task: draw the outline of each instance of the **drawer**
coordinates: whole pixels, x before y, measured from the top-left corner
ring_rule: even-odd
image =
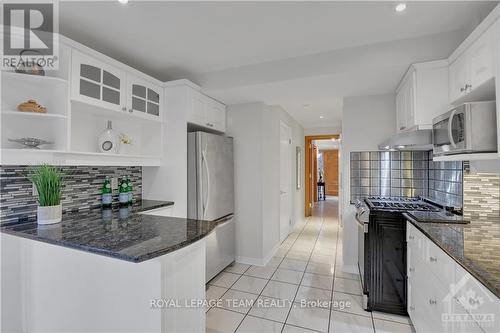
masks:
[[[455,297],[467,313],[471,314],[480,327],[486,332],[500,332],[500,300],[481,283],[463,268],[459,265],[455,263],[455,274],[456,280],[454,294]]]
[[[426,236],[419,231],[416,227],[411,224],[411,222],[407,222],[407,247],[413,249],[413,255],[420,260],[424,260],[426,254],[423,252],[425,241],[428,240]]]

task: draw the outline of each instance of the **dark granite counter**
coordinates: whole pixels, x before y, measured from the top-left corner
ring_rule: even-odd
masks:
[[[96,209],[72,213],[64,213],[62,223],[46,226],[39,226],[34,220],[2,227],[1,232],[21,237],[80,250],[133,262],[140,262],[160,256],[194,243],[209,234],[218,223],[212,222],[182,218],[155,216],[140,213],[149,210],[168,206],[174,204],[171,202],[142,200],[129,207],[114,207],[110,209]]]
[[[467,216],[466,219],[470,220],[470,224],[451,224],[418,222],[407,214],[403,215],[415,226],[466,270],[483,284],[494,294],[500,298],[500,217],[481,217]]]

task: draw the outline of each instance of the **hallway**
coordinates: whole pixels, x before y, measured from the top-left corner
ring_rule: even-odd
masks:
[[[313,210],[313,216],[298,225],[282,244],[279,250],[266,266],[253,266],[237,263],[232,265],[209,282],[207,290],[207,300],[211,300],[213,306],[208,308],[206,323],[207,332],[378,332],[412,332],[408,318],[380,313],[364,311],[361,306],[362,292],[359,275],[349,274],[341,272],[342,248],[342,233],[338,219],[338,201],[336,197],[327,197],[327,201],[320,201]]]

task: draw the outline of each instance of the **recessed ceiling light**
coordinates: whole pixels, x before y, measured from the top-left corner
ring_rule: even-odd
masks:
[[[127,4],[128,2],[128,0],[118,0],[119,3],[123,4]]]
[[[310,106],[310,104],[303,104],[303,107],[306,108]]]
[[[322,115],[320,115],[319,118],[322,119],[325,117]]]
[[[406,7],[406,4],[404,3],[400,3],[395,6],[395,11],[397,12],[401,12],[405,11]]]

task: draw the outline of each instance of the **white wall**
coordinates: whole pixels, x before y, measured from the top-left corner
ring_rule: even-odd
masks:
[[[165,88],[165,97],[166,105],[163,114],[164,137],[163,140],[163,153],[160,167],[143,167],[143,196],[145,199],[158,200],[166,200],[174,202],[173,211],[173,216],[182,217],[187,217],[187,123],[186,116],[188,108],[188,87],[184,85],[179,85]]]
[[[303,149],[303,128],[279,106],[268,106],[262,103],[250,103],[229,106],[227,114],[227,135],[234,137],[235,179],[235,208],[237,261],[255,264],[265,264],[272,256],[279,245],[280,189],[280,152],[279,137],[280,121],[285,122],[292,130],[292,152],[290,159],[292,166],[292,181],[294,192],[292,199],[292,210],[291,214],[294,224],[304,217],[303,199],[303,189],[295,190],[295,147],[299,146]]]
[[[305,128],[304,131],[304,135],[307,136],[318,135],[322,135],[341,134],[342,132],[342,126],[343,125],[340,124],[336,125],[325,127]]]
[[[378,144],[383,141],[396,132],[396,117],[395,94],[384,95],[368,96],[345,98],[344,103],[342,129],[342,159],[341,157],[343,190],[342,197],[343,250],[343,270],[347,272],[357,272],[357,229],[353,207],[350,203],[350,152],[357,151],[378,150]]]

